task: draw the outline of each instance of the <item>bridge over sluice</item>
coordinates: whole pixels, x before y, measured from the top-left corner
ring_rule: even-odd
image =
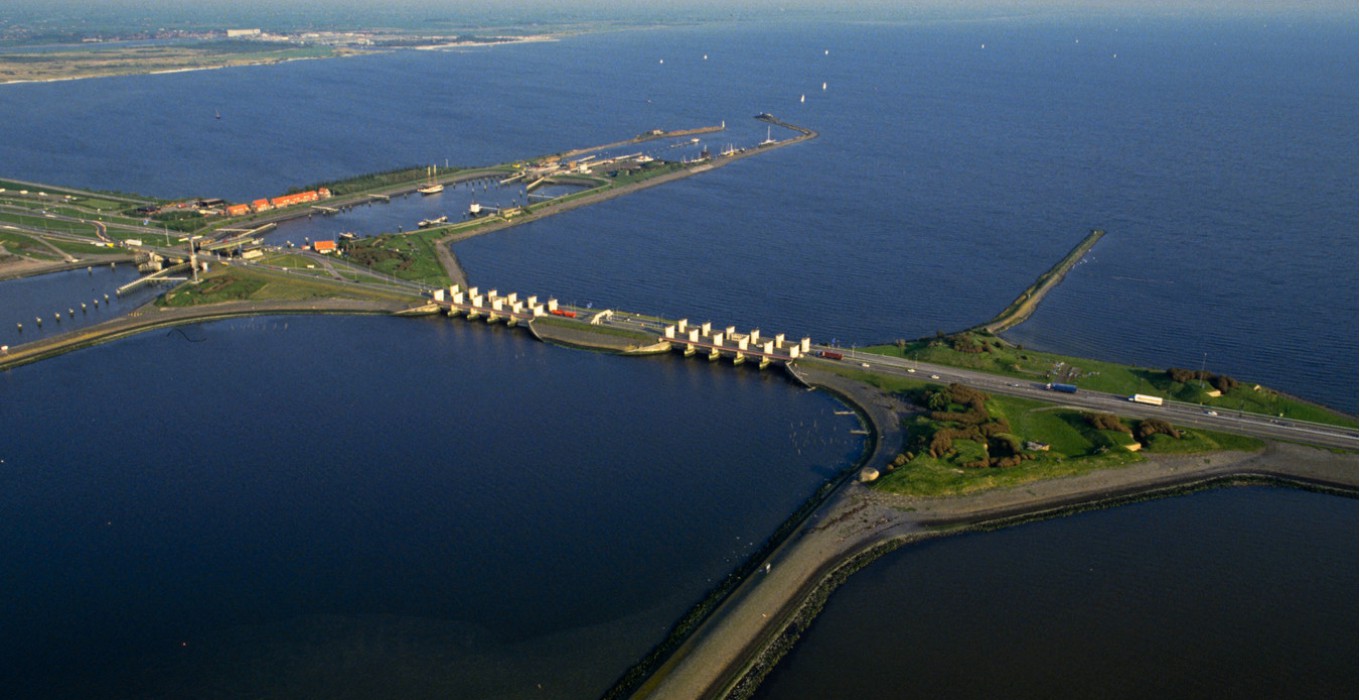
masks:
[[[811,353],[811,338],[790,339],[782,333],[764,337],[759,329],[739,333],[735,325],[717,329],[710,321],[693,326],[685,318],[674,322],[655,319],[640,320],[636,315],[607,309],[588,314],[579,308],[562,306],[556,298],[541,300],[536,296],[521,297],[517,293],[501,294],[493,288],[484,292],[477,287],[467,288],[454,284],[431,292],[432,302],[444,315],[513,326],[549,316],[578,321],[584,326],[599,326],[626,330],[636,333],[657,333],[652,336],[663,353],[667,347],[688,357],[700,355],[711,361],[729,358],[734,366],[750,362],[764,370],[772,364],[787,365]]]
[[[450,317],[463,316],[470,320],[484,318],[488,324],[502,321],[511,326],[546,315],[568,315],[559,306],[558,300],[552,298],[541,303],[537,296],[529,296],[521,299],[517,293],[502,295],[494,289],[483,292],[477,287],[470,287],[465,290],[458,283],[447,288],[433,291],[433,301]],[[575,317],[575,312],[570,312],[570,317]]]
[[[782,332],[765,338],[757,328],[745,333],[739,333],[734,325],[718,330],[708,321],[696,326],[690,325],[687,318],[663,327],[663,340],[671,344],[672,349],[681,352],[687,357],[703,354],[712,362],[730,356],[734,365],[740,365],[748,361],[756,362],[760,368],[764,369],[773,363],[787,364],[809,354],[811,347],[811,339],[806,337],[795,341],[788,338]]]

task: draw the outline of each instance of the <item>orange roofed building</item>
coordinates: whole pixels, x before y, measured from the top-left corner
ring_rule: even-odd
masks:
[[[335,253],[337,250],[337,245],[335,240],[319,240],[312,243],[312,246],[314,251],[321,254],[326,254]]]

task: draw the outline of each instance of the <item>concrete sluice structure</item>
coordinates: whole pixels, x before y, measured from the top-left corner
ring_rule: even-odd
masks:
[[[738,333],[734,325],[715,331],[711,323],[706,322],[697,326],[691,326],[686,319],[682,319],[664,328],[663,339],[671,344],[672,349],[680,351],[687,357],[702,353],[711,361],[716,361],[725,356],[731,356],[734,365],[740,365],[749,360],[759,363],[759,368],[764,369],[772,363],[788,364],[809,353],[811,344],[810,338],[791,341],[782,333],[763,339],[758,328],[744,334]]]
[[[773,364],[785,366],[810,353],[811,338],[791,340],[781,333],[765,338],[758,329],[740,334],[734,325],[716,330],[709,321],[693,327],[686,318],[662,327],[662,335],[656,340],[663,353],[667,344],[671,350],[682,352],[685,357],[701,354],[711,361],[729,357],[735,366],[751,361],[763,370]],[[464,288],[455,283],[446,289],[434,290],[432,304],[450,317],[462,316],[469,320],[483,319],[488,323],[504,322],[509,326],[549,316],[578,320],[583,327],[600,326],[614,319],[615,311],[607,309],[594,314],[589,318],[578,318],[579,309],[561,308],[557,299],[550,298],[542,302],[535,295],[521,299],[517,293],[502,295],[493,289],[483,292],[476,287]]]
[[[434,290],[433,299],[450,317],[463,316],[470,320],[484,318],[488,324],[503,321],[510,326],[542,316],[547,316],[558,309],[558,299],[549,299],[542,304],[535,295],[521,300],[516,292],[501,296],[495,289],[482,293],[476,286],[463,290],[460,285],[455,284],[446,289]]]

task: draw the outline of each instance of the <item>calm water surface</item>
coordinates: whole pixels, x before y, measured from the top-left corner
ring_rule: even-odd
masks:
[[[0,175],[157,195],[255,199],[309,183],[427,163],[485,165],[616,140],[649,130],[728,123],[706,146],[748,145],[765,137],[760,111],[819,129],[820,140],[456,246],[473,283],[574,301],[863,344],[962,328],[991,316],[1094,226],[1110,233],[1012,338],[1027,345],[1155,366],[1207,366],[1352,411],[1356,407],[1356,21],[1099,20],[698,27],[577,37],[551,43],[0,88]],[[0,673],[28,695],[526,696],[585,697],[600,691],[858,447],[832,402],[767,375],[672,360],[624,360],[539,346],[515,332],[439,321],[267,318],[162,331],[0,374],[1,627],[25,639],[0,651]],[[1215,666],[1176,667],[1177,688],[1217,682],[1232,634],[1208,618],[1224,604],[1218,581],[1256,580],[1269,593],[1232,603],[1261,655],[1310,670],[1339,648],[1354,684],[1354,501],[1341,501],[1352,529],[1309,540],[1347,545],[1350,562],[1286,560],[1315,551],[1275,529],[1223,543],[1197,534],[1253,523],[1241,501],[1275,524],[1334,519],[1337,501],[1300,494],[1292,517],[1256,490],[1202,495],[908,549],[943,553],[932,573],[979,566],[960,583],[897,572],[882,578],[925,589],[911,601],[949,612],[919,638],[841,645],[871,656],[892,652],[968,687],[979,650],[1002,644],[993,679],[1019,673],[1023,693],[1040,686],[1008,660],[1103,654],[1101,662],[1132,655],[1128,675],[1164,660],[1129,651],[1186,639],[1184,658],[1212,658]],[[274,236],[329,238],[343,229],[369,235],[464,210],[469,192],[452,191],[300,222]],[[80,272],[0,284],[0,343],[38,301],[67,307],[94,293]],[[1305,589],[1350,628],[1339,646],[1299,637],[1292,594]],[[1070,621],[1056,612],[1089,559],[1120,575],[1080,594],[1095,612]],[[1044,677],[1085,694],[1105,694],[1082,669]],[[1018,607],[1008,599],[1030,571],[1043,582],[1037,602]],[[866,667],[862,657],[811,673],[841,682]],[[1161,572],[1171,558],[1198,567],[1186,588]],[[879,607],[882,595],[853,593],[856,580],[832,604]],[[865,696],[923,678],[915,671],[864,685]],[[936,657],[924,643],[974,639]],[[1255,557],[1218,557],[1245,542]],[[1155,591],[1157,605],[1122,606]],[[1152,609],[1180,611],[1160,627]],[[1049,525],[1072,532],[1047,541]]]
[[[1050,698],[1054,697],[1159,698],[1253,697],[1350,698],[1357,690],[1357,512],[1355,499],[1273,488],[1219,490],[908,546],[856,573],[833,597],[806,635],[756,694],[761,699],[830,698]]]
[[[532,692],[563,699],[596,696],[655,643],[689,606],[756,548],[800,502],[859,453],[856,418],[833,414],[842,404],[769,373],[670,359],[632,359],[563,350],[534,341],[521,331],[443,319],[269,317],[161,330],[0,374],[0,562],[0,624],[12,642],[0,649],[0,671],[15,697],[191,697],[282,696],[521,697]]]

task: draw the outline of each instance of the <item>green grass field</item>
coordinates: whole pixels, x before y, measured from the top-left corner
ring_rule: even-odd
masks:
[[[1124,447],[1136,442],[1130,434],[1137,421],[1121,421],[1130,432],[1096,429],[1082,412],[1054,407],[1046,403],[1013,397],[990,396],[984,405],[992,420],[1004,420],[1010,425],[1007,434],[1023,442],[1045,445],[1048,449],[1024,449],[1031,458],[1011,467],[966,466],[986,459],[990,453],[981,440],[955,438],[951,453],[933,457],[925,447],[936,430],[959,425],[934,421],[925,413],[907,418],[908,448],[900,464],[884,475],[874,486],[893,493],[925,497],[969,494],[988,489],[1017,486],[1034,481],[1074,475],[1100,469],[1117,468],[1144,460],[1140,453]],[[1182,428],[1180,439],[1155,434],[1141,452],[1189,454],[1225,450],[1255,451],[1264,445],[1257,439]],[[922,401],[927,384],[903,380],[880,382],[888,390],[904,391],[913,402]],[[964,411],[965,407],[954,404],[949,411]]]
[[[1025,349],[985,333],[965,333],[964,347],[986,348],[975,353],[954,349],[949,338],[925,339],[905,343],[902,347],[887,345],[864,348],[866,352],[914,359],[918,361],[979,370],[1035,382],[1055,382],[1072,383],[1085,390],[1126,395],[1141,393],[1230,410],[1265,414],[1335,425],[1356,426],[1356,420],[1321,406],[1282,395],[1265,387],[1243,383],[1220,397],[1209,396],[1212,387],[1196,381],[1185,383],[1174,382],[1163,369],[1142,368],[1085,358],[1079,358]]]

